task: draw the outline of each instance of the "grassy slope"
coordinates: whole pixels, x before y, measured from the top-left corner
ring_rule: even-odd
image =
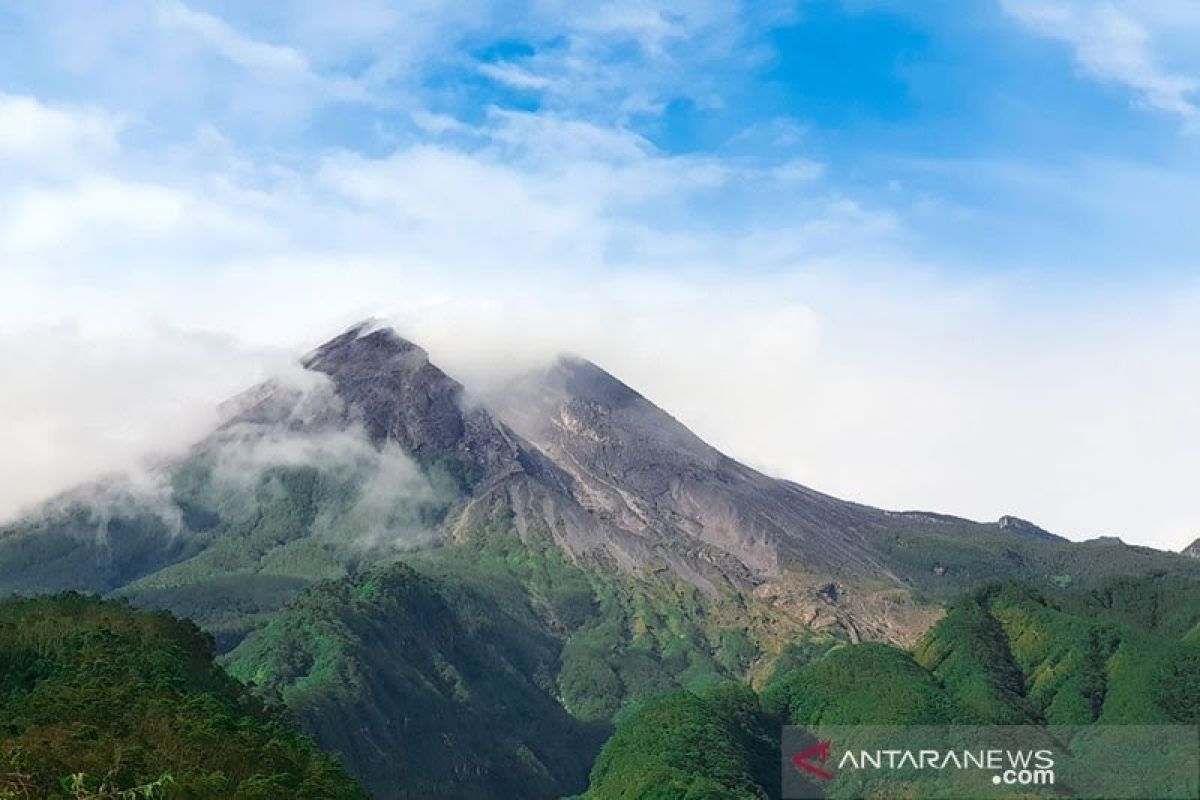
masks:
[[[122,603],[73,594],[0,603],[0,798],[115,798],[120,791],[143,787],[146,797],[260,799],[285,797],[328,800],[364,797],[339,767],[214,664],[211,640],[190,623],[163,613],[137,613]]]

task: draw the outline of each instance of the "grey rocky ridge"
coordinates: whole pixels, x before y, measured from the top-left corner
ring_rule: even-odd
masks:
[[[902,582],[872,550],[866,532],[886,528],[890,515],[762,475],[710,447],[673,418],[597,366],[580,359],[564,358],[547,370],[523,376],[492,397],[488,407],[464,404],[464,388],[432,364],[423,350],[391,331],[362,325],[325,344],[304,360],[307,368],[329,375],[347,422],[361,423],[375,442],[394,441],[420,461],[448,465],[461,477],[466,499],[447,522],[444,535],[452,540],[472,536],[498,513],[510,512],[521,536],[546,536],[574,560],[591,568],[626,572],[649,580],[666,572],[712,596],[726,590],[756,592],[785,604],[815,627],[842,626],[857,639],[861,630],[877,638],[907,639],[928,624],[928,611],[906,601]]]

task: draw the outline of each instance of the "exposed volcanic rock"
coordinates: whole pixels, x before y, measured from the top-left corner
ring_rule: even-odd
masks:
[[[444,458],[451,455],[493,474],[498,471],[507,472],[517,468],[523,450],[510,434],[481,407],[468,408],[464,403],[462,385],[431,363],[424,350],[388,329],[373,329],[362,323],[318,348],[301,362],[306,368],[329,376],[344,406],[347,421],[360,422],[374,442],[393,441],[412,455]]]
[[[1064,538],[1051,533],[1029,521],[1010,515],[1006,515],[999,518],[997,524],[1004,530],[1038,539],[1050,541],[1066,541]]]
[[[677,547],[699,541],[734,557],[758,582],[780,576],[785,570],[895,580],[869,550],[862,534],[887,523],[887,513],[833,498],[795,484],[767,477],[720,453],[641,395],[595,365],[576,358],[562,358],[552,368],[516,381],[495,405],[500,416],[573,479],[570,489],[577,502],[589,511],[651,541]]]
[[[643,576],[665,570],[709,593],[726,584],[750,589],[788,573],[812,574],[826,585],[833,578],[858,580],[868,576],[895,586],[898,582],[865,546],[863,531],[886,524],[887,514],[761,475],[722,454],[632,389],[588,361],[564,358],[550,370],[520,379],[489,408],[466,403],[463,386],[430,362],[426,351],[389,330],[364,323],[320,346],[302,361],[307,369],[328,376],[338,402],[311,416],[327,424],[331,412],[344,424],[361,424],[374,442],[394,442],[424,464],[448,465],[463,479],[464,501],[446,531],[453,539],[469,536],[485,527],[488,519],[511,513],[519,534],[549,536],[572,557]],[[281,403],[269,396],[263,405]]]
[[[453,538],[469,536],[486,526],[486,520],[511,513],[519,534],[548,536],[574,558],[642,575],[664,567],[695,586],[710,592],[723,582],[745,585],[752,582],[752,571],[739,560],[698,540],[670,545],[644,536],[639,528],[597,514],[577,501],[576,478],[481,406],[466,401],[463,386],[430,362],[426,351],[391,330],[362,323],[316,349],[302,361],[306,369],[326,375],[333,385],[341,425],[361,424],[375,443],[393,442],[422,463],[451,469],[461,482],[465,497],[446,533]]]

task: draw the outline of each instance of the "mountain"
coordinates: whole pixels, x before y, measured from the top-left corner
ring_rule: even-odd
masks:
[[[309,800],[355,800],[366,797],[337,764],[296,733],[279,710],[265,706],[213,663],[212,642],[193,625],[163,613],[134,613],[126,604],[75,595],[0,602],[0,755],[6,768],[0,771],[0,797],[45,799],[142,797],[305,798]]]
[[[870,549],[863,532],[886,524],[886,513],[835,499],[791,483],[768,478],[717,451],[625,384],[587,361],[566,357],[546,371],[517,382],[501,397],[499,413],[514,429],[569,474],[571,495],[587,511],[668,549],[679,548],[681,542],[719,552],[728,568],[726,579],[748,588],[792,570],[853,579],[897,580]]]
[[[698,562],[718,569],[716,586],[731,585],[787,609],[811,627],[844,630],[850,637],[912,643],[935,619],[914,597],[948,598],[987,578],[1030,578],[1061,583],[1085,582],[1116,574],[1142,574],[1156,570],[1194,572],[1169,555],[1112,542],[1080,547],[1018,517],[1006,516],[991,525],[940,514],[885,511],[833,498],[799,485],[763,475],[717,451],[641,395],[595,365],[578,358],[561,358],[551,367],[516,380],[491,400],[498,417],[571,478],[566,485],[574,501],[595,517],[649,541],[655,553],[674,552],[683,560],[670,564],[679,576],[707,592],[714,589],[711,569],[688,569]]]
[[[1196,637],[1190,609],[1200,561],[1106,539],[1073,544],[1013,515],[988,524],[929,512],[891,512],[841,500],[755,471],[711,447],[628,385],[588,361],[570,357],[516,379],[481,402],[417,346],[389,329],[363,323],[307,354],[298,373],[257,385],[225,404],[223,422],[201,441],[134,481],[112,479],[76,488],[0,530],[0,595],[88,590],[189,617],[213,637],[223,666],[267,696],[281,698],[305,730],[379,797],[557,797],[586,790],[588,767],[608,734],[655,697],[683,692],[699,697],[730,680],[760,688],[775,676],[821,667],[852,677],[861,658],[867,674],[903,672],[916,710],[949,677],[905,651],[932,630],[953,631],[993,649],[955,650],[945,660],[984,677],[973,702],[1043,719],[1026,695],[1011,688],[1025,668],[1001,640],[996,612],[956,610],[955,598],[995,579],[1025,581],[1037,591],[1071,590],[1076,606],[1061,611],[1177,637]],[[889,701],[847,686],[839,703],[862,702],[863,719],[886,713]]]
[[[1200,564],[1112,541],[1075,545],[1013,516],[988,525],[938,514],[890,512],[840,500],[753,470],[712,448],[637,392],[591,363],[571,357],[513,382],[485,405],[470,401],[464,387],[432,363],[425,351],[386,328],[362,323],[304,357],[302,380],[266,382],[230,402],[224,423],[186,454],[157,468],[147,487],[107,481],[70,492],[0,531],[0,591],[28,593],[69,589],[123,593],[143,605],[165,607],[198,619],[227,651],[313,581],[346,576],[417,546],[463,543],[509,518],[522,541],[549,541],[581,568],[653,581],[666,574],[713,599],[732,590],[784,610],[807,628],[843,631],[852,638],[911,643],[937,618],[937,602],[987,578],[1023,578],[1070,583],[1155,570],[1200,575]]]
[[[1200,559],[1200,537],[1182,550],[1181,554],[1188,557]]]

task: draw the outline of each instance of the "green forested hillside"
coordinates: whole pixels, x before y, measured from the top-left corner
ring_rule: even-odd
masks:
[[[647,702],[619,725],[594,766],[587,798],[720,798],[724,800],[764,800],[778,793],[767,788],[779,784],[778,722],[762,712],[755,692],[743,685],[722,682],[696,692],[683,691]]]
[[[960,598],[911,653],[880,644],[843,645],[799,668],[785,669],[768,683],[759,697],[765,729],[777,736],[780,725],[790,724],[815,729],[825,725],[1043,724],[1050,725],[1127,724],[1200,724],[1200,642],[1191,634],[1200,615],[1196,586],[1160,576],[1138,580],[1120,579],[1088,591],[1048,593],[1019,584],[991,585]],[[702,775],[712,768],[727,776],[724,756],[711,762],[706,753],[743,752],[747,728],[725,726],[721,713],[688,694],[675,694],[629,715],[603,750],[592,773],[588,798],[603,800],[691,796],[654,793],[654,786],[671,775],[672,764],[692,763]],[[742,769],[731,783],[745,797],[777,797],[777,778],[760,779],[749,791],[739,782],[748,772]],[[665,734],[663,719],[674,716],[692,738]]]
[[[947,614],[909,654],[884,645],[868,644],[839,648],[804,669],[776,678],[763,694],[767,707],[798,724],[1089,724],[1095,722],[1115,724],[1197,723],[1196,707],[1200,699],[1200,644],[1088,613],[1085,594],[1050,595],[1017,583],[979,589],[951,604]],[[1153,591],[1154,579],[1145,579],[1146,592]]]
[[[1092,581],[1079,589],[1000,584],[963,595],[912,652],[807,633],[799,622],[737,593],[713,597],[672,581],[640,581],[573,566],[548,540],[516,537],[510,518],[500,516],[462,544],[419,551],[372,567],[343,560],[345,576],[322,582],[297,570],[220,574],[220,560],[196,582],[153,580],[137,588],[139,602],[152,602],[157,590],[183,596],[211,623],[224,618],[249,635],[226,660],[234,675],[283,700],[324,749],[343,754],[350,769],[382,797],[555,797],[588,789],[588,798],[774,796],[761,762],[781,724],[1194,722],[1200,718],[1200,590],[1192,580],[1170,575]],[[92,789],[158,784],[179,796],[275,797],[283,786],[296,797],[355,792],[337,769],[211,667],[206,641],[189,624],[79,597],[11,602],[4,613],[5,745],[13,791],[35,780],[39,791],[54,792],[72,775]],[[279,539],[276,513],[264,502],[238,548]],[[776,670],[759,698],[725,683],[761,678],[772,663]],[[278,499],[320,484],[296,479]],[[105,663],[101,679],[74,665]],[[116,702],[118,728],[103,727]],[[664,785],[682,793],[645,794]],[[160,633],[170,645],[146,645]]]
[[[786,641],[809,642],[817,653],[833,643],[825,638],[808,639],[798,623],[738,597],[706,599],[689,587],[603,577],[571,565],[549,542],[521,542],[499,518],[490,532],[466,545],[425,551],[350,578],[318,584],[289,603],[275,619],[232,652],[226,661],[235,675],[279,693],[323,746],[344,755],[349,769],[383,797],[555,797],[584,789],[588,770],[615,717],[643,700],[681,689],[695,690],[730,679],[747,677],[753,663],[778,656]]]
[[[484,595],[464,586],[438,585],[402,564],[394,564],[350,579],[320,584],[299,597],[281,615],[237,649],[229,662],[233,673],[279,693],[323,747],[343,754],[352,771],[384,798],[552,797],[580,784],[605,731],[572,718],[555,699],[554,682],[558,667],[559,645],[524,604],[507,596],[512,586]]]
[[[212,642],[191,623],[163,613],[134,612],[124,603],[71,594],[0,603],[0,797],[15,800],[142,798],[225,798],[247,800],[364,798],[363,794],[335,762],[298,734],[278,712],[265,706],[213,663]]]
[[[1200,581],[1200,561],[1142,546],[1128,545],[1111,537],[1076,543],[1041,532],[1030,533],[1028,522],[1015,527],[997,523],[978,523],[956,518],[903,514],[892,528],[870,533],[872,549],[920,595],[945,602],[988,581],[1017,580],[1041,587],[1074,589],[1086,588],[1127,576],[1135,580],[1157,574],[1178,576],[1193,582]]]
[[[243,453],[217,448],[198,452],[171,467],[166,496],[144,497],[116,487],[103,487],[61,499],[33,517],[0,530],[0,596],[73,590],[116,594],[128,597],[137,607],[164,608],[193,620],[214,636],[221,652],[233,648],[248,632],[262,625],[286,600],[316,581],[348,575],[368,564],[394,557],[396,544],[426,542],[458,496],[456,478],[436,463],[412,478],[414,486],[389,487],[377,507],[369,503],[380,490],[371,482],[383,480],[378,464],[340,463],[313,465],[254,464],[231,467],[223,463]]]

